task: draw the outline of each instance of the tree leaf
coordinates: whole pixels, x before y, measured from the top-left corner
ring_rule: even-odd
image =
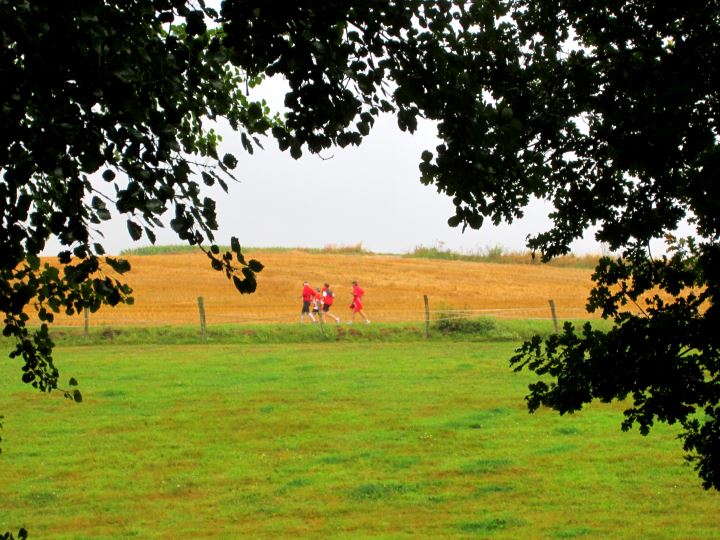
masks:
[[[137,224],[131,220],[127,220],[127,228],[130,235],[132,239],[136,241],[140,239],[142,236],[143,231],[141,226]]]
[[[264,267],[264,265],[258,261],[254,259],[252,259],[248,261],[248,267],[249,267],[251,271],[256,272],[256,273],[261,271]]]
[[[222,162],[228,169],[233,170],[237,165],[237,159],[231,154],[227,153],[222,157]],[[208,184],[211,185],[213,184]]]
[[[111,257],[106,257],[105,260],[107,264],[113,268],[113,270],[119,274],[123,274],[130,271],[131,267],[130,263],[125,259],[118,259]]]

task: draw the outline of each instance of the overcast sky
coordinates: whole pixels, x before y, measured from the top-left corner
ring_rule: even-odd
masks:
[[[463,252],[476,252],[497,246],[513,251],[525,250],[525,237],[548,227],[548,205],[538,202],[527,210],[526,217],[510,226],[493,227],[488,223],[480,231],[449,227],[446,220],[455,213],[450,198],[419,182],[419,164],[422,151],[436,147],[435,128],[431,123],[423,123],[414,135],[400,132],[392,115],[378,119],[370,134],[359,147],[331,149],[323,153],[323,158],[307,153],[299,161],[278,150],[273,138],[265,140],[265,149],[250,155],[243,151],[239,139],[231,130],[218,128],[224,138],[222,150],[234,153],[240,162],[235,172],[240,182],[230,184],[229,195],[214,189],[207,193],[216,199],[220,227],[215,240],[221,244],[229,244],[230,236],[237,236],[244,247],[323,247],[329,245],[343,246],[361,243],[367,250],[386,253],[403,253],[411,251],[417,246],[436,246]],[[135,244],[128,235],[124,218],[116,218],[102,229],[105,236],[101,241],[108,252],[117,253],[123,249],[150,244],[144,238]],[[281,107],[284,91],[282,83],[267,84],[260,91],[273,107]],[[575,253],[600,253],[601,247],[589,236],[572,246]],[[158,230],[157,244],[182,244],[170,229]],[[57,253],[57,244],[49,244],[46,253]]]
[[[546,229],[548,206],[539,202],[529,207],[525,218],[509,226],[493,227],[488,223],[480,231],[449,227],[446,220],[455,213],[449,196],[419,182],[420,153],[436,145],[433,125],[425,124],[412,136],[397,129],[394,117],[383,117],[360,147],[327,150],[322,158],[308,154],[294,161],[287,152],[280,152],[272,139],[266,140],[265,148],[250,155],[244,152],[237,137],[231,131],[224,134],[223,151],[231,151],[240,159],[235,174],[240,182],[229,184],[229,194],[214,189],[207,192],[216,200],[220,227],[216,241],[228,245],[231,236],[237,236],[243,246],[264,247],[315,247],[353,245],[361,242],[366,249],[376,252],[405,253],[419,246],[439,246],[456,251],[474,252],[497,246],[515,251],[524,250],[526,235]],[[112,253],[149,242],[134,243],[127,234],[125,219],[116,219],[104,231],[104,247]],[[576,242],[573,251],[600,253],[600,248],[593,239]],[[158,244],[181,244],[170,229],[158,231]]]
[[[523,249],[525,235],[542,223],[545,215],[540,208],[531,211],[529,219],[515,227],[496,230],[489,227],[479,231],[462,230],[447,226],[447,219],[455,213],[449,198],[432,187],[420,184],[418,167],[421,152],[436,145],[433,126],[427,124],[415,136],[400,132],[391,116],[378,121],[370,136],[358,147],[330,150],[323,154],[324,159],[309,154],[297,161],[276,149],[271,140],[265,150],[241,157],[238,172],[240,183],[233,186],[230,196],[222,198],[218,204],[222,236],[237,235],[245,245],[322,247],[329,244],[342,245],[362,243],[367,249],[378,252],[407,252],[420,245],[429,246],[441,245],[454,250],[478,250],[497,245],[518,250]]]

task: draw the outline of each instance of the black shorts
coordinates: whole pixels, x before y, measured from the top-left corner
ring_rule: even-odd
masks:
[[[328,312],[331,306],[328,304],[323,304],[323,312]]]
[[[303,304],[301,314],[308,313],[310,312],[310,306],[311,302],[309,301],[303,301]]]

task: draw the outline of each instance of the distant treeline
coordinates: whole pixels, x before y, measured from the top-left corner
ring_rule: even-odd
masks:
[[[399,254],[376,253],[364,248],[361,242],[357,244],[341,246],[335,245],[327,245],[322,248],[290,247],[244,247],[243,251],[247,253],[268,252],[299,251],[318,254],[365,255],[382,255],[429,259],[450,260],[504,264],[547,264],[551,266],[581,268],[595,268],[601,255],[597,254],[579,255],[571,254],[556,258],[547,263],[541,263],[539,254],[533,257],[531,251],[510,251],[500,246],[496,246],[470,252],[458,252],[440,247],[434,247],[416,246],[412,252]],[[188,253],[196,251],[197,247],[186,245],[163,245],[136,248],[123,250],[119,255],[128,256],[157,255],[165,254]],[[220,246],[220,250],[231,250],[226,246]]]

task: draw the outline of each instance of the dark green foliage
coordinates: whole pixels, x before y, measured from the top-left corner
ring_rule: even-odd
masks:
[[[712,321],[714,301],[710,288],[700,288],[705,284],[698,250],[693,242],[678,241],[671,244],[673,256],[656,261],[602,260],[594,277],[596,284],[588,305],[590,311],[600,311],[604,318],[613,318],[617,325],[608,332],[598,332],[586,324],[579,335],[571,324],[566,323],[562,333],[551,337],[544,342],[538,338],[526,343],[512,360],[517,370],[527,367],[540,375],[551,376],[531,385],[527,403],[531,411],[545,404],[563,413],[576,411],[594,399],[606,402],[616,399],[631,399],[632,405],[626,410],[622,429],[627,430],[637,423],[641,433],[647,434],[655,421],[682,424],[684,446],[707,488],[720,486],[720,416],[718,374],[720,370],[718,355],[717,328]],[[629,302],[641,302],[642,316],[620,309]],[[660,296],[661,291],[674,299],[668,303]]]
[[[25,540],[29,537],[27,531],[23,528],[18,530],[17,537],[11,533],[7,532],[0,534],[0,540]]]
[[[195,176],[201,173],[205,184],[225,184],[238,160],[228,153],[219,159],[216,134],[203,124],[210,118],[224,117],[245,136],[268,131],[272,124],[263,105],[249,102],[243,93],[238,70],[229,65],[219,30],[209,31],[205,21],[218,15],[202,6],[199,10],[184,2],[117,2],[106,3],[0,2],[1,78],[0,190],[0,310],[5,313],[3,334],[16,338],[17,348],[10,356],[23,359],[23,380],[46,392],[58,387],[47,325],[60,310],[69,314],[132,302],[131,289],[116,277],[130,270],[127,260],[104,257],[104,247],[93,238],[93,226],[125,213],[128,233],[134,241],[146,237],[155,242],[154,228],[162,225],[158,217],[168,211],[174,214],[170,227],[191,246],[213,241],[213,231],[217,229],[214,200],[202,198]],[[253,292],[259,263],[245,264],[238,249],[219,258],[217,251],[208,254],[214,267],[225,272],[242,292]],[[65,246],[58,256],[60,268],[39,262],[38,256],[51,236]],[[36,309],[43,325],[32,333],[26,327],[28,307]],[[64,394],[75,401],[82,400],[78,389]],[[196,165],[188,156],[199,157]]]

